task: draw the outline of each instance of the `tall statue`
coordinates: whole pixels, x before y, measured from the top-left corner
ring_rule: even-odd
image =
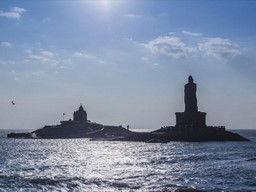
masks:
[[[188,113],[194,112],[198,112],[197,102],[196,93],[196,85],[193,81],[193,80],[192,76],[189,76],[188,81],[188,82],[185,86],[185,95],[184,99],[185,103],[185,112],[190,112]]]

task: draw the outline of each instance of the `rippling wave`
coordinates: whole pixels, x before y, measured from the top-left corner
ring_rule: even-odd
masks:
[[[256,191],[256,142],[204,142],[200,143],[178,142],[172,142],[165,144],[159,144],[136,142],[128,142],[90,141],[87,139],[61,139],[55,140],[47,139],[43,140],[7,139],[3,137],[0,140],[1,149],[0,164],[0,191]]]

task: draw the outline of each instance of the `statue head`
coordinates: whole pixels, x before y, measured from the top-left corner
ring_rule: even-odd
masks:
[[[193,79],[191,75],[190,75],[188,79],[189,84],[190,83],[193,83]]]

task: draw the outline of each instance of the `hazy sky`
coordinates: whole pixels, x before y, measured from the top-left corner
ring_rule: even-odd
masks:
[[[214,1],[198,0],[101,0],[23,0],[0,0],[0,129],[15,128],[35,129],[46,125],[57,124],[62,118],[62,114],[66,113],[65,119],[72,118],[73,112],[82,103],[88,114],[90,120],[109,125],[128,125],[132,128],[149,128],[156,129],[162,126],[175,124],[175,112],[184,112],[184,86],[189,75],[193,76],[198,88],[197,96],[199,110],[207,113],[207,125],[224,125],[228,128],[256,128],[256,1],[250,0],[218,0]],[[17,105],[11,104],[12,99]]]

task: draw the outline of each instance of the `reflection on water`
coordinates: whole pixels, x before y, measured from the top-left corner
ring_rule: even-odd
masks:
[[[207,142],[203,143],[171,142],[167,144],[149,144],[138,142],[110,142],[96,141],[92,142],[87,139],[30,140],[14,139],[1,139],[0,141],[1,148],[0,167],[0,191],[15,191],[19,190],[30,191],[53,191],[51,190],[64,191],[72,190],[81,191],[173,191],[180,189],[189,189],[223,191],[253,191],[256,187],[256,161],[252,158],[256,157],[256,147],[254,142]]]

